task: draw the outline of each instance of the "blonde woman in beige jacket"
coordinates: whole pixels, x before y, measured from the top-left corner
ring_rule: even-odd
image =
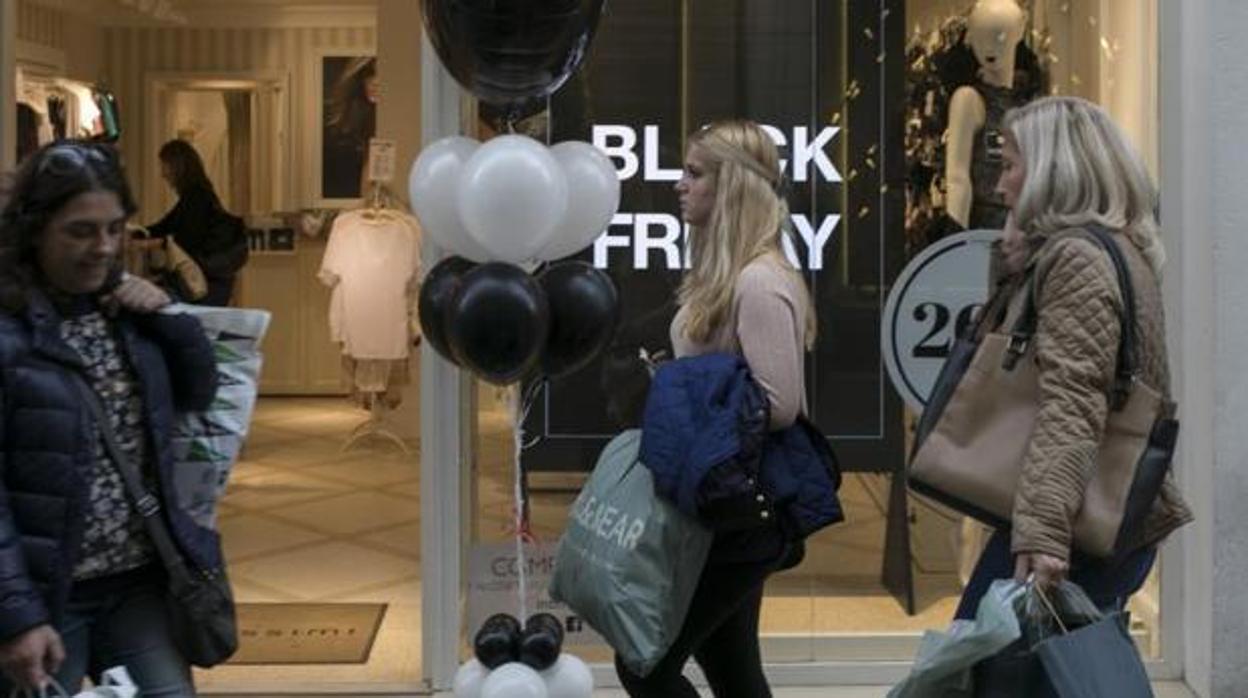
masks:
[[[1072,524],[1081,507],[1105,425],[1121,330],[1119,281],[1110,258],[1098,244],[1076,231],[1098,223],[1111,231],[1127,261],[1135,297],[1140,379],[1171,398],[1160,277],[1165,257],[1155,216],[1157,191],[1141,159],[1102,108],[1076,97],[1049,97],[1012,111],[1005,118],[1004,166],[997,188],[1012,211],[1003,246],[1006,266],[1018,281],[1027,271],[1036,275],[1038,323],[1035,339],[1040,386],[1040,410],[1027,447],[1010,528],[994,532],[963,594],[956,618],[973,618],[980,600],[993,580],[1013,577],[1021,581],[1033,575],[1040,585],[1051,585],[1068,578],[1083,587],[1100,607],[1120,609],[1141,586],[1155,561],[1157,546],[1167,535],[1193,518],[1169,476],[1139,535],[1115,560],[1092,559],[1072,549]],[[1007,280],[1003,287],[1018,289],[1004,322],[1007,327],[1021,306],[1017,297],[1027,286]]]

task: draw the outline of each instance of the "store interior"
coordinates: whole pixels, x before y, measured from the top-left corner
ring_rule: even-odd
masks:
[[[152,223],[176,198],[162,180],[156,151],[165,140],[179,137],[195,144],[226,207],[247,219],[251,257],[237,280],[232,304],[271,311],[259,400],[245,449],[230,474],[217,517],[237,598],[243,604],[379,605],[385,609],[363,625],[369,637],[359,657],[331,661],[250,659],[198,673],[200,689],[217,693],[407,691],[421,686],[420,334],[413,285],[398,287],[400,346],[385,360],[344,361],[344,331],[335,287],[349,271],[326,263],[334,232],[370,215],[408,231],[407,249],[419,249],[419,229],[405,212],[406,170],[421,146],[419,3],[400,0],[157,0],[18,0],[16,19],[20,144],[67,136],[117,140],[141,206],[136,223]],[[937,504],[912,495],[907,506],[916,612],[912,613],[881,583],[891,476],[853,472],[840,490],[847,520],[811,538],[804,563],[769,580],[762,617],[765,656],[775,662],[909,660],[923,630],[947,625],[983,533],[977,526]],[[1122,121],[1156,171],[1156,3],[1133,0],[1031,0],[1032,30],[1052,37],[1052,90],[1097,99]],[[515,452],[513,394],[481,383],[473,403],[472,520],[464,532],[467,547],[513,542]],[[381,87],[367,87],[369,134],[391,141],[398,172],[377,184],[358,154],[338,141],[335,112],[338,83],[376,73]],[[539,542],[556,542],[584,475],[574,473],[531,483],[531,531]],[[1159,652],[1159,592],[1156,573],[1132,605],[1133,633],[1149,655]],[[970,2],[906,0],[907,33],[917,42]],[[575,647],[586,660],[610,661],[605,646]],[[286,621],[255,620],[263,635]],[[418,276],[418,258],[407,267]]]

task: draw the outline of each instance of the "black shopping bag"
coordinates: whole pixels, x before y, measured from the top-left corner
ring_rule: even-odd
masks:
[[[1131,692],[1132,683],[1125,676],[1121,687],[1111,681],[1109,690],[1100,688],[1097,672],[1104,672],[1099,652],[1112,652],[1124,660],[1133,658],[1143,677],[1142,665],[1126,632],[1126,613],[1103,613],[1078,585],[1065,581],[1047,593],[1029,582],[1026,594],[1015,597],[1013,605],[1023,636],[996,655],[976,664],[973,670],[973,698],[1134,698],[1153,694]],[[1101,642],[1099,636],[1089,641],[1095,652],[1080,644],[1086,630],[1103,627],[1116,630],[1120,645],[1110,650],[1091,643]],[[1047,646],[1065,662],[1059,670],[1051,670],[1043,659],[1042,648]],[[1069,685],[1092,692],[1066,692]],[[1148,689],[1146,676],[1143,685]]]
[[[1139,653],[1129,635],[1124,614],[1111,614],[1099,621],[1060,635],[1053,636],[1039,643],[1035,648],[1048,679],[1059,698],[1153,698],[1153,693]]]
[[[1024,637],[1008,646],[998,654],[975,665],[972,672],[974,698],[1058,698],[1041,662],[1029,640]]]

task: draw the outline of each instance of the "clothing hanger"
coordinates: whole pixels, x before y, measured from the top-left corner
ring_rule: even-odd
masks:
[[[370,195],[367,207],[363,209],[361,216],[365,221],[380,222],[387,222],[399,220],[400,216],[389,204],[390,197],[383,183],[375,180],[371,185]]]

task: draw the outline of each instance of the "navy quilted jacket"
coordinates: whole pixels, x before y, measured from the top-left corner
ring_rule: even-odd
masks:
[[[72,374],[82,371],[82,359],[59,337],[59,316],[47,299],[37,295],[20,315],[0,313],[0,643],[36,625],[59,622],[69,591],[74,560],[81,539],[88,484],[80,478],[92,458],[93,420]],[[184,315],[124,315],[118,319],[122,344],[141,386],[150,450],[154,455],[167,524],[187,558],[201,568],[220,567],[222,558],[216,533],[196,526],[174,503],[171,438],[175,409],[197,410],[209,407],[217,390],[214,353],[196,318]]]
[[[720,532],[747,529],[774,520],[787,540],[795,541],[843,519],[837,493],[840,483],[839,469],[827,441],[804,416],[788,429],[768,433],[769,413],[766,395],[751,377],[748,366],[740,356],[727,353],[712,353],[664,362],[654,376],[645,408],[640,459],[654,474],[656,492]]]

